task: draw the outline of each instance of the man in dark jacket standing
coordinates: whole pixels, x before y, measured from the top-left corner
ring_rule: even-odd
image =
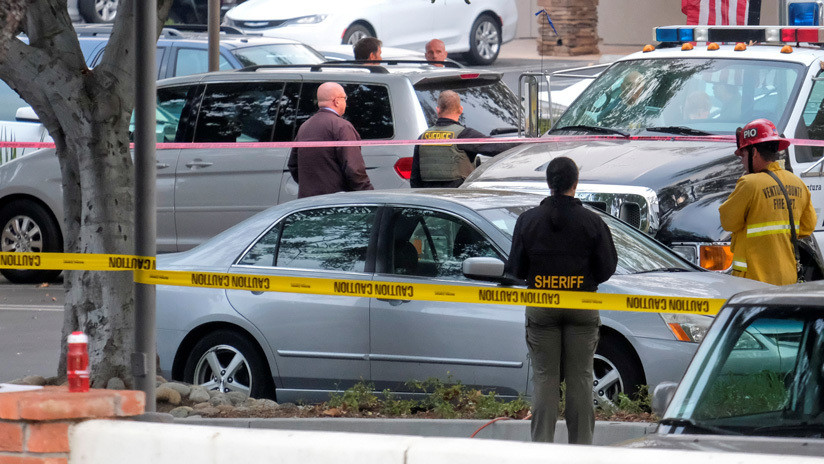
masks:
[[[614,273],[617,265],[617,255],[609,228],[597,214],[586,209],[574,196],[578,181],[578,168],[570,158],[558,157],[551,161],[546,170],[551,196],[542,201],[539,206],[523,213],[518,219],[514,228],[511,252],[506,268],[509,274],[526,280],[530,289],[593,292]],[[599,337],[600,317],[596,310],[556,309],[527,306],[526,311],[526,338],[533,369],[533,382],[531,435],[534,442],[553,442],[560,398],[560,367],[563,359],[563,370],[566,387],[566,417],[569,440],[571,444],[591,444],[594,430],[594,410],[592,390],[593,374],[593,359]]]
[[[298,184],[298,198],[342,191],[369,190],[373,188],[366,171],[360,147],[353,146],[326,147],[292,148],[288,162],[288,168],[293,178]],[[356,141],[361,139],[358,133],[350,122],[341,117],[345,114],[347,97],[342,86],[333,82],[326,82],[319,86],[317,92],[319,111],[300,126],[295,141]]]
[[[416,145],[413,152],[413,159],[410,180],[410,186],[414,188],[423,187],[459,187],[474,168],[476,154],[494,156],[518,144],[474,144],[444,145]],[[425,140],[444,139],[490,138],[488,136],[474,129],[463,126],[458,121],[463,112],[459,95],[455,92],[446,90],[439,94],[436,110],[438,117],[436,123],[425,131],[420,138]]]

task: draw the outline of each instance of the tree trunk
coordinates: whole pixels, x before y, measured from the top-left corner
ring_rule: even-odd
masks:
[[[134,169],[129,147],[129,125],[134,103],[134,0],[121,0],[112,33],[100,64],[93,71],[87,68],[64,0],[0,0],[0,19],[5,25],[0,32],[0,76],[33,107],[55,142],[62,175],[64,215],[64,251],[77,253],[134,254]],[[133,387],[130,358],[135,346],[134,321],[134,286],[131,272],[66,271],[64,280],[66,291],[63,341],[72,331],[80,330],[89,335],[90,382],[93,387],[105,387],[109,378],[118,377]],[[28,45],[14,37],[17,29],[1,20],[20,18],[20,7],[27,8],[24,27],[29,39]],[[158,0],[158,36],[172,0]],[[66,377],[66,347],[63,343],[57,376]]]

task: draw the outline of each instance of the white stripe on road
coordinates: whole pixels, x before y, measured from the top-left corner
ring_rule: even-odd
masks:
[[[0,304],[0,311],[6,310],[9,311],[45,311],[62,312],[65,308],[61,305],[26,305],[4,304]]]

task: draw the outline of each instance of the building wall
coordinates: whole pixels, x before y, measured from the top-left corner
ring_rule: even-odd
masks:
[[[598,6],[598,34],[605,45],[634,45],[652,42],[653,28],[657,26],[684,24],[687,18],[681,11],[681,2],[677,0],[600,0]],[[538,21],[534,13],[540,9],[536,0],[515,0],[519,15],[517,38],[529,38],[538,36]],[[762,0],[761,13],[761,24],[778,24],[778,16],[779,0]],[[552,17],[552,7],[546,9]]]

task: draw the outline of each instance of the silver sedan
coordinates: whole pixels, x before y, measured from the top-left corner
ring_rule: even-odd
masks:
[[[280,402],[321,401],[363,380],[372,383],[377,391],[388,389],[402,395],[414,392],[408,381],[436,378],[498,393],[505,398],[530,393],[529,362],[524,335],[524,306],[493,305],[185,287],[159,286],[157,290],[158,354],[164,375],[224,391],[239,391],[254,397],[276,397]],[[405,282],[448,285],[497,286],[495,282],[473,280],[463,275],[462,266],[467,258],[482,257],[505,261],[510,250],[512,229],[520,213],[539,204],[541,195],[501,191],[453,189],[340,193],[288,202],[259,213],[187,252],[158,256],[158,269],[334,279],[370,280],[377,284]],[[593,393],[597,402],[610,402],[620,391],[631,395],[641,385],[654,385],[664,380],[679,380],[712,319],[708,316],[602,311],[601,340],[596,354]],[[615,241],[619,262],[616,274],[599,288],[599,292],[714,298],[726,298],[740,291],[767,285],[698,269],[643,233],[603,213]]]

